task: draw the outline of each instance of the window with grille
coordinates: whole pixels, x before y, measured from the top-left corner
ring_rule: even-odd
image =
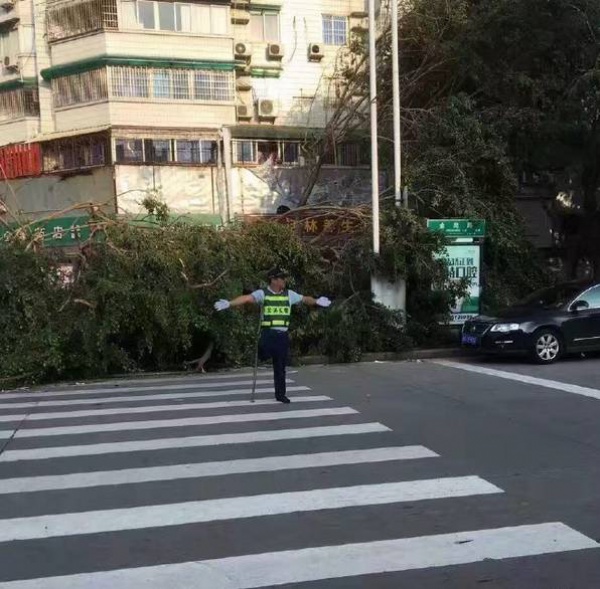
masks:
[[[99,69],[77,74],[55,78],[52,82],[52,88],[54,100],[54,104],[57,108],[106,100],[108,96],[106,69]]]
[[[140,139],[116,139],[115,142],[116,159],[117,163],[144,162],[144,154],[143,141]]]
[[[135,68],[123,66],[110,66],[110,72],[112,97],[127,99],[143,98],[161,100],[194,100],[224,102],[229,102],[233,100],[233,73],[207,70],[193,70],[170,68]]]
[[[210,165],[217,163],[218,145],[216,141],[206,140],[172,139],[115,139],[115,145],[116,159],[117,163],[135,163],[162,164],[175,162],[182,164]]]
[[[279,14],[276,12],[253,11],[250,16],[250,38],[252,41],[263,42],[278,43],[280,40],[280,35]]]
[[[56,2],[49,5],[47,11],[47,28],[49,41],[55,41],[85,34],[101,30],[113,30],[118,29],[118,19],[117,0],[83,0],[78,2]]]
[[[180,163],[213,164],[217,163],[217,153],[218,149],[216,141],[198,140],[176,140],[176,161]]]
[[[365,152],[362,144],[358,143],[343,143],[329,150],[324,159],[323,163],[327,165],[345,167],[355,167],[367,164],[369,159]]]
[[[269,162],[275,165],[297,165],[300,163],[301,153],[300,143],[297,141],[270,141],[260,140],[256,141],[250,140],[236,140],[233,146],[233,159],[235,164],[250,164],[261,165]]]
[[[341,46],[347,44],[347,18],[343,16],[323,15],[322,19],[323,33],[323,42],[328,45],[332,45]]]
[[[168,2],[152,0],[138,0],[134,16],[127,7],[126,23],[129,28],[134,27],[149,30],[186,33],[204,33],[218,35],[226,35],[229,31],[229,11],[227,6],[214,6],[191,3]],[[131,22],[132,18],[136,19],[134,23]]]
[[[19,89],[4,91],[0,92],[0,121],[4,121],[17,120],[29,116],[39,116],[39,101],[37,88],[21,88]]]
[[[106,156],[107,152],[108,142],[105,136],[97,135],[95,136],[88,136],[69,138],[43,144],[43,167],[45,172],[72,170],[91,167],[102,166],[106,164],[107,160]]]

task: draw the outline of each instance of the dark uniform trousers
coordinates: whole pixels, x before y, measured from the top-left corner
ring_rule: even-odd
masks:
[[[286,366],[289,353],[289,335],[287,331],[280,331],[270,328],[262,328],[259,344],[259,358],[261,362],[271,359],[273,365],[275,393],[275,397],[282,397],[286,395]]]

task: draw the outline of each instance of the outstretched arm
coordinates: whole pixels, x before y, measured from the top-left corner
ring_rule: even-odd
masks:
[[[223,299],[216,302],[214,306],[217,311],[222,311],[228,309],[232,307],[236,307],[241,306],[247,304],[253,304],[257,302],[255,298],[251,295],[241,295],[230,301]]]
[[[255,298],[251,295],[241,295],[228,302],[230,302],[230,307],[235,307],[242,306],[248,304],[255,304],[256,302]]]
[[[316,300],[314,297],[306,296],[302,296],[302,303],[308,306],[313,306],[326,307],[330,306],[331,302],[328,298],[324,297],[320,297]]]

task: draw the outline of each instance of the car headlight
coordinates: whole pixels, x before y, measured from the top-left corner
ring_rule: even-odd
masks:
[[[520,325],[516,323],[513,323],[509,324],[498,324],[494,325],[491,329],[492,332],[495,332],[506,333],[514,331],[518,331],[520,327]]]

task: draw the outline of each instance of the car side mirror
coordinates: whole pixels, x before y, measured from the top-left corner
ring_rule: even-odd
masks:
[[[577,312],[582,310],[589,309],[589,304],[587,301],[583,300],[577,300],[571,307],[571,311],[573,312]]]

